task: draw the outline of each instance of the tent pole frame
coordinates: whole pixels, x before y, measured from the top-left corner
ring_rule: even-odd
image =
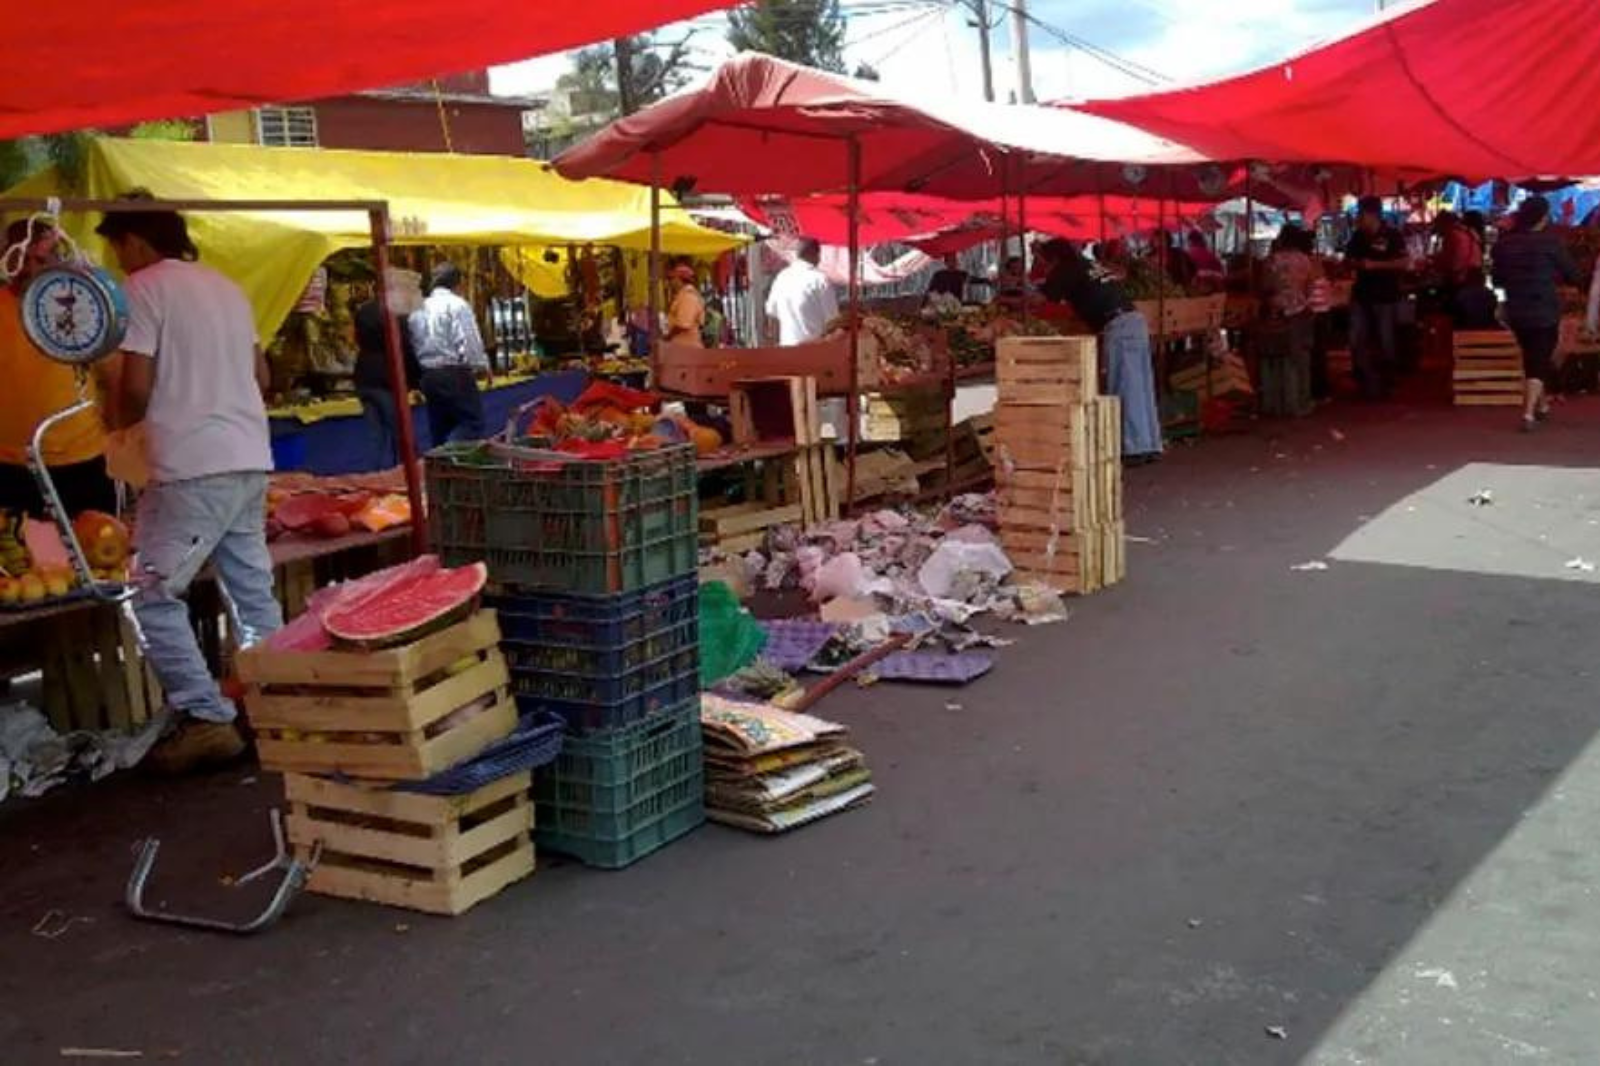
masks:
[[[856,486],[860,396],[859,350],[860,328],[860,197],[862,154],[860,141],[852,135],[847,141],[848,199],[848,271],[847,299],[848,303],[849,391],[846,404],[848,429],[846,464],[846,482],[843,509],[847,514],[853,506]]]
[[[660,361],[661,355],[661,341],[660,308],[662,274],[660,258],[661,254],[661,152],[651,151],[650,213],[650,253],[648,267],[648,288],[647,299],[648,331],[650,346],[650,382],[653,387],[659,388],[661,381]]]
[[[412,519],[410,537],[411,549],[419,555],[426,549],[426,522],[411,414],[398,326],[389,311],[382,273],[389,261],[390,223],[388,202],[383,200],[216,200],[194,199],[147,200],[59,198],[0,198],[0,214],[34,213],[52,211],[118,213],[159,211],[220,213],[277,211],[294,212],[359,212],[368,216],[379,273],[377,291],[384,320],[385,349],[397,407],[401,455]]]

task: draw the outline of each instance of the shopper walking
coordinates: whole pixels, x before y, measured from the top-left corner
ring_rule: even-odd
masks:
[[[442,263],[432,273],[430,291],[421,308],[410,316],[409,325],[422,373],[420,385],[426,401],[431,444],[436,447],[452,440],[480,440],[486,435],[483,405],[476,378],[490,369],[487,355],[472,308],[457,292],[463,279],[460,271],[453,263]]]
[[[1491,253],[1496,284],[1505,291],[1504,318],[1522,350],[1525,385],[1522,427],[1525,433],[1550,414],[1550,394],[1556,374],[1555,354],[1559,339],[1561,303],[1557,290],[1558,279],[1574,286],[1582,283],[1578,267],[1560,237],[1549,230],[1549,202],[1537,194],[1524,200],[1517,210],[1512,229],[1498,238]]]
[[[107,213],[96,232],[107,240],[126,274],[129,321],[107,416],[116,428],[144,424],[150,480],[139,497],[135,535],[135,609],[150,661],[175,716],[170,733],[149,753],[148,761],[159,770],[178,772],[231,760],[244,750],[233,703],[223,696],[199,648],[183,596],[200,569],[210,561],[232,606],[241,647],[259,642],[281,626],[281,611],[273,593],[272,564],[265,537],[265,497],[272,460],[264,395],[269,375],[257,341],[250,302],[231,280],[201,264],[182,216],[168,210]]]

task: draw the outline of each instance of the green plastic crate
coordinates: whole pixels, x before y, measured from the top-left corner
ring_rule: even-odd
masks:
[[[644,452],[613,461],[530,462],[503,460],[482,443],[463,443],[436,449],[427,455],[428,525],[431,544],[448,566],[481,560],[488,565],[492,583],[509,590],[605,594],[633,591],[694,572],[698,561],[697,477],[694,447],[685,445]]]
[[[535,773],[534,794],[537,803],[536,840],[540,849],[572,856],[593,867],[623,868],[704,823],[703,743],[697,698],[625,728],[606,733],[567,736],[558,759]]]

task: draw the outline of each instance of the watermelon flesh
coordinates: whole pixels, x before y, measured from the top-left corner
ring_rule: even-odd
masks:
[[[341,584],[327,586],[314,592],[309,598],[303,613],[277,631],[266,643],[273,650],[307,652],[329,650],[334,643],[324,625],[324,617],[335,604],[347,598],[354,602],[364,602],[367,596],[379,593],[391,583],[403,583],[415,577],[438,571],[441,567],[436,555],[423,555],[411,561],[381,570]]]
[[[325,516],[332,513],[345,514],[340,500],[334,497],[313,492],[296,494],[281,501],[272,509],[272,517],[286,529],[292,531],[307,529]]]
[[[351,590],[331,604],[322,616],[322,627],[336,641],[367,647],[398,645],[457,619],[472,608],[487,579],[487,568],[480,562],[453,569],[438,568],[437,558],[433,558],[433,568],[412,570],[376,585]]]

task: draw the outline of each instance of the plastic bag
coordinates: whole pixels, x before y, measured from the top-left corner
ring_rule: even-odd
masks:
[[[699,600],[700,660],[701,688],[709,688],[751,663],[766,644],[767,633],[740,603],[728,585],[717,580],[701,585]]]
[[[925,592],[936,598],[948,598],[956,586],[957,578],[964,573],[980,573],[990,575],[999,581],[1012,571],[1012,565],[1004,552],[998,545],[946,539],[942,541],[918,571],[918,580]]]

